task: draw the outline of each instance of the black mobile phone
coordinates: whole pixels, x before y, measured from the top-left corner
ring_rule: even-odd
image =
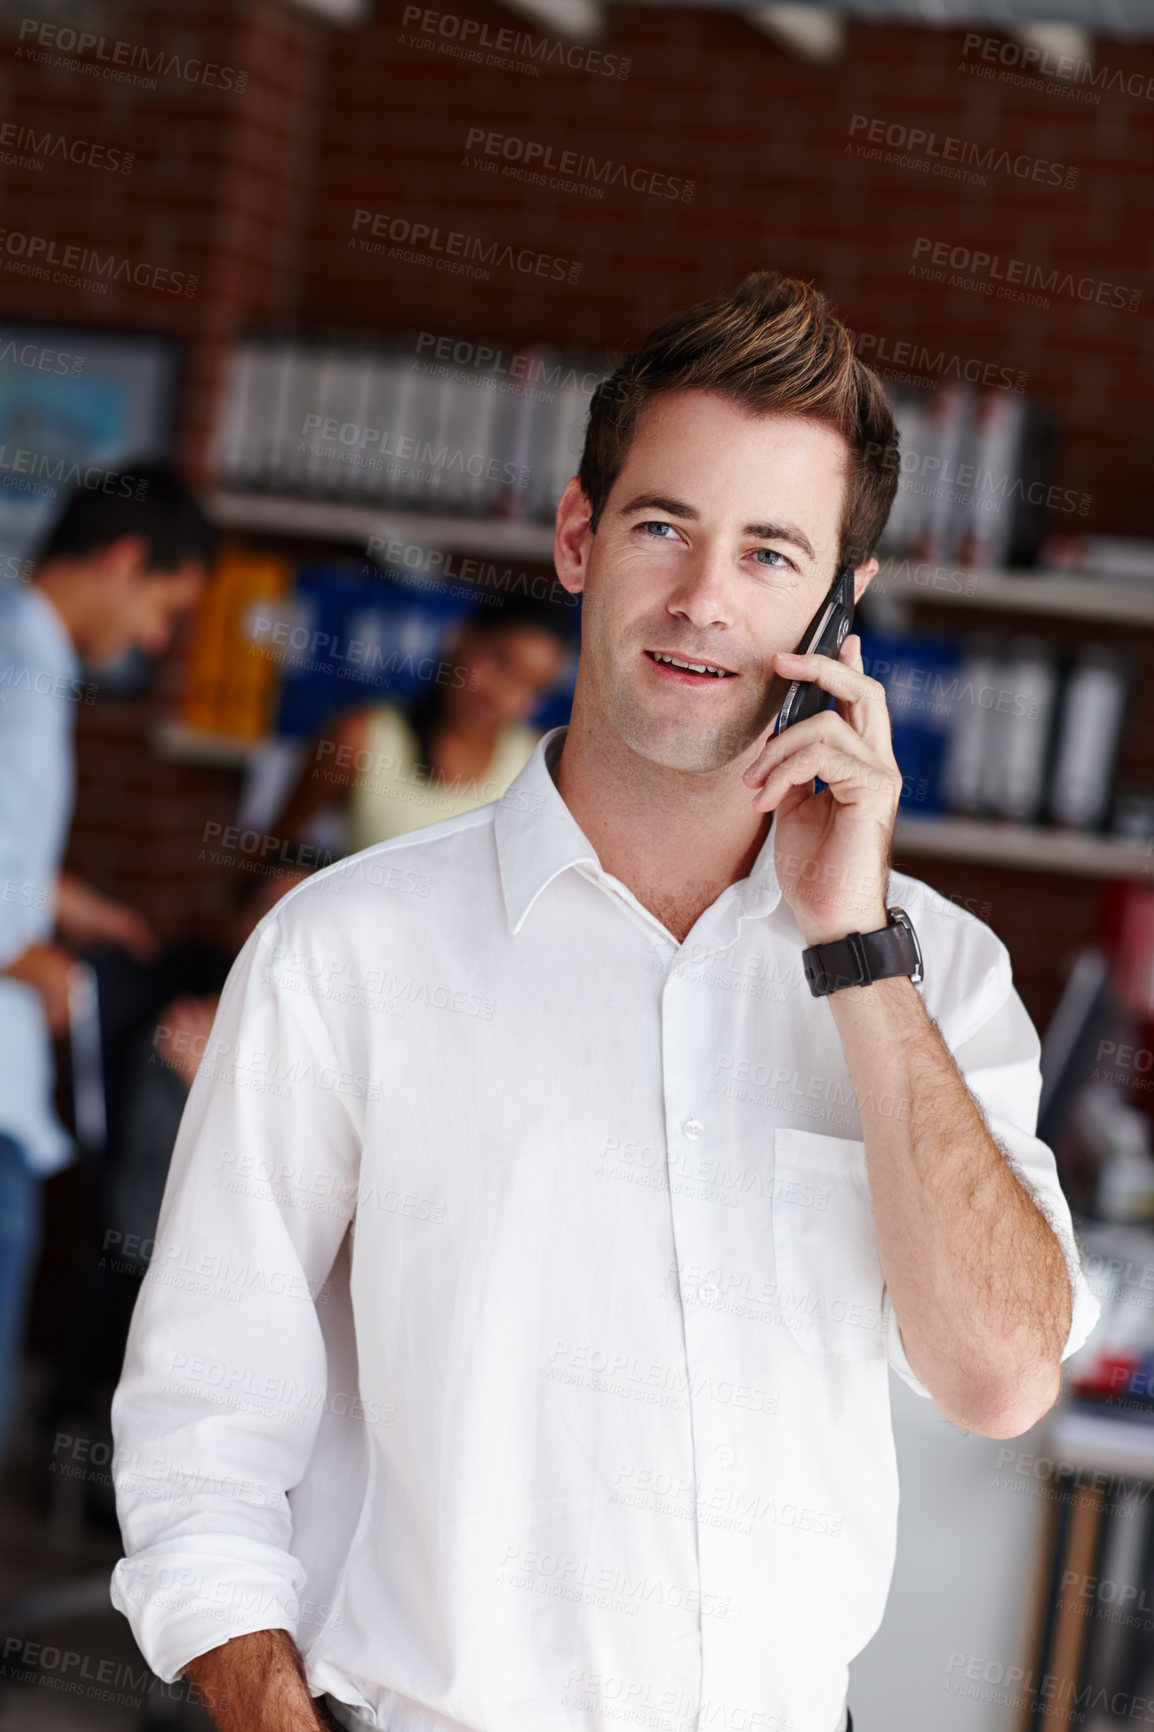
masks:
[[[815,653],[837,658],[842,644],[852,625],[854,608],[854,563],[850,558],[839,567],[828,593],[807,627],[796,653]],[[774,735],[828,706],[829,694],[813,681],[794,680],[790,685],[780,709],[774,729]]]

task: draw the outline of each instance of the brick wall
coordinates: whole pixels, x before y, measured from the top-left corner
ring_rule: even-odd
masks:
[[[560,337],[612,347],[634,341],[657,319],[766,265],[819,279],[853,329],[1028,371],[1027,392],[1055,405],[1066,430],[1058,480],[1094,495],[1087,526],[1132,533],[1149,531],[1149,438],[1142,413],[1154,390],[1149,176],[1154,165],[1154,101],[1106,91],[1098,107],[967,74],[963,31],[851,25],[847,57],[829,69],[801,66],[735,16],[694,10],[615,7],[603,50],[631,58],[625,82],[581,71],[543,70],[539,79],[474,66],[410,46],[400,2],[379,7],[371,29],[333,40],[302,311],[316,323],[397,326],[509,339]],[[496,270],[489,282],[468,282],[435,269],[357,253],[347,245],[358,207],[534,247],[582,261],[577,286]],[[919,236],[982,250],[1144,291],[1146,309],[1131,313],[1064,298],[1045,311],[908,276]],[[694,180],[691,203],[609,187],[599,202],[464,168],[471,126]],[[854,115],[956,137],[1078,169],[1073,190],[992,172],[984,189],[848,154]],[[1100,40],[1101,65],[1154,77],[1154,44]],[[498,6],[471,0],[466,12],[494,33],[517,19]]]
[[[138,255],[199,278],[191,298],[123,287],[98,297],[5,274],[5,305],[11,314],[177,331],[189,348],[180,451],[193,474],[202,474],[226,344],[245,325],[286,321],[338,331],[425,329],[460,336],[628,346],[658,318],[767,264],[819,279],[855,330],[1028,372],[1028,392],[1056,408],[1064,427],[1056,480],[1093,497],[1083,528],[1150,534],[1148,410],[1154,384],[1149,180],[1154,152],[1154,101],[1108,87],[1096,105],[979,76],[961,31],[852,24],[847,56],[831,69],[801,66],[735,16],[675,8],[614,7],[602,52],[630,59],[626,80],[547,65],[538,77],[450,57],[439,34],[414,31],[400,2],[380,4],[365,30],[332,33],[279,0],[209,0],[179,17],[156,0],[126,0],[108,9],[107,35],[245,70],[244,94],[168,75],[155,92],[28,60],[11,34],[0,62],[5,116],[136,151],[131,177],[66,166],[34,173],[0,164],[6,227]],[[113,892],[134,897],[169,930],[217,900],[214,879],[197,857],[204,822],[229,810],[239,783],[228,773],[160,764],[148,753],[146,726],[180,682],[177,652],[149,702],[105,702],[82,715],[82,790],[70,861]],[[1034,1016],[1049,1014],[1070,934],[1094,929],[1103,891],[1087,881],[1001,871],[992,878],[990,923],[1010,941]],[[1043,310],[910,275],[919,236],[1143,292],[1144,309],[1134,314],[1063,295]],[[581,262],[575,285],[499,268],[484,282],[362,251],[350,243],[358,209]],[[597,201],[466,167],[473,126],[694,182],[691,201],[612,187]],[[1078,170],[1073,189],[991,170],[983,187],[858,155],[854,115],[1003,149]],[[1154,76],[1154,44],[1101,38],[1098,59],[1110,74]],[[468,0],[470,23],[542,40],[516,13]],[[906,868],[951,890],[990,875],[911,860]]]

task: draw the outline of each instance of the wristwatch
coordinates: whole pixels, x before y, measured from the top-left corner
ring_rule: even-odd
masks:
[[[852,985],[866,986],[875,980],[910,975],[915,985],[923,980],[922,956],[916,933],[905,911],[897,906],[887,908],[888,923],[886,927],[867,933],[853,932],[844,937],[805,949],[802,958],[806,978],[814,997],[825,996]]]

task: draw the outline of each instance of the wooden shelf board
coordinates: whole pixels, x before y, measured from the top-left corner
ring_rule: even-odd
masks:
[[[901,815],[894,837],[894,853],[918,855],[1036,869],[1084,876],[1154,881],[1154,842],[1084,833],[1079,831],[953,816],[912,818]]]
[[[515,558],[548,563],[553,555],[553,523],[502,520],[408,511],[363,502],[319,500],[297,495],[245,494],[219,490],[208,497],[209,511],[221,527],[352,543],[363,551],[374,538],[446,551]]]

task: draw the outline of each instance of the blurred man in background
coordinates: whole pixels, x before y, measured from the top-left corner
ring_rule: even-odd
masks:
[[[116,942],[143,959],[156,945],[147,921],[60,869],[68,838],[74,791],[73,727],[77,703],[93,701],[97,688],[81,671],[108,669],[134,650],[157,657],[169,646],[177,620],[196,605],[206,580],[214,542],[210,526],[192,495],[174,472],[160,465],[135,465],[132,493],[82,489],[68,499],[41,548],[28,582],[0,585],[0,1367],[0,1461],[8,1441],[28,1294],[41,1244],[41,1180],[69,1163],[72,1143],[54,1113],[51,1040],[69,1027],[70,945]]]

